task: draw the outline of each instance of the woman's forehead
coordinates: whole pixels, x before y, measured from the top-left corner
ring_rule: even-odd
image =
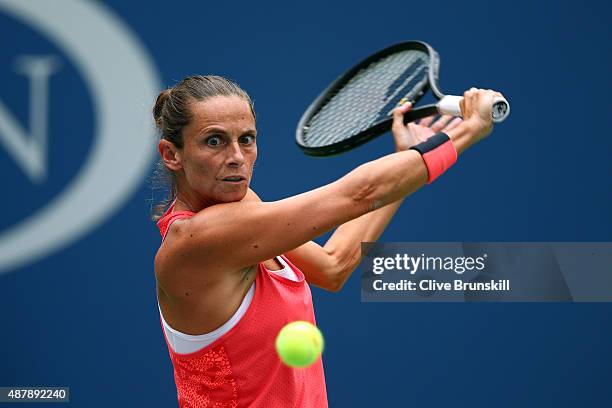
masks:
[[[213,124],[213,123],[252,122],[254,127],[254,118],[249,103],[244,99],[238,96],[216,96],[202,101],[194,102],[191,107],[194,120],[201,125],[208,123]]]

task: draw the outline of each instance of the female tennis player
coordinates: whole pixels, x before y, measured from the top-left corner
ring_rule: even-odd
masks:
[[[405,126],[401,120],[411,105],[403,105],[395,110],[392,130],[397,152],[359,166],[337,181],[305,193],[274,202],[262,202],[249,186],[257,153],[255,112],[250,97],[235,83],[219,76],[191,76],[159,94],[153,112],[160,134],[159,149],[161,161],[172,177],[171,197],[157,221],[163,240],[155,259],[158,299],[162,325],[173,366],[180,407],[327,407],[327,397],[321,359],[306,369],[287,368],[279,359],[274,348],[275,337],[285,324],[298,320],[315,321],[309,283],[334,292],[339,290],[360,262],[360,242],[377,240],[404,198],[444,171],[464,150],[490,133],[493,91],[472,89],[464,93],[463,119],[444,117],[432,124],[431,118]],[[335,231],[323,247],[311,240],[335,227]],[[442,146],[432,145],[430,136],[438,132],[448,135]]]

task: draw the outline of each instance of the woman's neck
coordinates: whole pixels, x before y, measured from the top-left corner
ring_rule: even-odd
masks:
[[[178,211],[187,211],[198,212],[205,208],[213,205],[218,203],[212,200],[203,198],[197,195],[192,193],[178,192],[175,202],[174,209]]]

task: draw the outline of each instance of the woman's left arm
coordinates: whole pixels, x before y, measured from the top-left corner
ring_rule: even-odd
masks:
[[[361,242],[372,242],[378,239],[403,201],[402,199],[339,226],[323,247],[312,240],[285,254],[304,274],[308,282],[329,291],[339,291],[361,260]]]
[[[402,199],[339,226],[323,247],[316,243],[311,241],[285,254],[304,274],[308,282],[327,290],[334,291],[339,291],[358,265],[361,259],[361,243],[377,241],[403,201]],[[411,108],[409,103],[398,108],[394,113],[393,133],[396,151],[403,151],[439,132],[448,131],[460,123],[462,119],[443,116],[432,124],[433,117],[424,119],[418,124],[410,123],[404,126],[403,115]]]

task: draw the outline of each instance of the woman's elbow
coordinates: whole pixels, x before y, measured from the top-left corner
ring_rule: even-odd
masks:
[[[339,268],[328,274],[328,277],[325,289],[331,292],[339,292],[343,287],[349,276],[343,268]]]

